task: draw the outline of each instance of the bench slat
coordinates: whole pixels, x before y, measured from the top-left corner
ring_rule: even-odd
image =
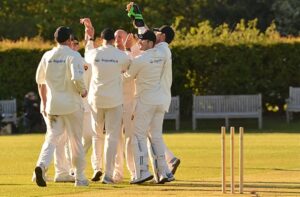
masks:
[[[171,98],[171,103],[169,109],[170,110],[166,113],[165,114],[164,119],[170,120],[174,119],[175,121],[176,130],[179,130],[180,126],[180,97],[178,96],[176,96]]]
[[[300,87],[289,87],[289,98],[285,101],[287,101],[287,105],[286,112],[287,123],[289,123],[292,118],[293,120],[293,112],[300,112]]]
[[[14,122],[14,124],[17,124],[17,110],[16,99],[11,99],[13,100],[0,100],[0,113],[4,116],[4,120],[3,118],[2,122]]]
[[[262,112],[261,95],[259,94],[257,95],[220,95],[198,96],[193,95],[193,129],[196,129],[196,119],[215,118],[226,118],[224,119],[233,118],[259,118],[259,128],[261,128],[262,120]]]

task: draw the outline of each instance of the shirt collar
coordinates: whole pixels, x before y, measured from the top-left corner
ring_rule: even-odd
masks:
[[[155,45],[156,46],[165,46],[163,45],[167,46],[170,45],[168,43],[163,41],[164,42],[161,42]]]
[[[71,48],[69,46],[65,45],[57,44],[57,48],[63,48],[61,49]]]

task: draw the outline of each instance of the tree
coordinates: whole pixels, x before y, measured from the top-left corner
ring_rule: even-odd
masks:
[[[278,30],[284,35],[292,34],[295,35],[299,35],[300,29],[300,1],[298,0],[276,0],[272,6],[272,10],[274,11],[275,15],[275,19]]]

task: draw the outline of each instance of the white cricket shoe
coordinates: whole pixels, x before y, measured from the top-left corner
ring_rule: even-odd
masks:
[[[54,180],[54,182],[75,182],[75,177],[71,175],[67,174],[62,174],[58,175],[55,175]]]
[[[153,175],[151,175],[149,171],[143,171],[142,169],[141,173],[141,177],[140,178],[136,178],[129,183],[132,184],[138,184],[143,183],[145,182],[153,179]]]
[[[123,177],[119,172],[115,172],[117,173],[114,173],[113,178],[114,183],[119,183],[123,181]]]
[[[105,184],[114,184],[115,183],[113,179],[105,175],[104,175],[102,179],[102,183]]]
[[[82,180],[75,180],[75,184],[74,185],[75,187],[88,186],[89,185],[89,181],[86,179]]]
[[[167,173],[168,180],[167,181],[167,182],[171,182],[175,180],[175,178],[173,174],[171,173]]]

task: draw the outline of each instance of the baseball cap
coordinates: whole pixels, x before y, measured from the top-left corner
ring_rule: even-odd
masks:
[[[105,39],[106,40],[110,40],[114,39],[114,31],[113,30],[109,28],[105,28],[101,33],[101,38]]]
[[[54,36],[55,40],[59,43],[62,43],[68,40],[69,39],[70,39],[72,32],[72,31],[69,27],[61,26],[57,28],[54,34]]]
[[[153,31],[148,30],[143,34],[138,34],[138,38],[142,40],[146,40],[153,41],[154,44],[156,41],[156,37]]]
[[[175,34],[174,30],[169,26],[168,25],[164,25],[159,28],[154,28],[153,31],[157,31],[158,32],[164,33],[166,38],[165,39],[166,42],[170,44],[174,38]]]

